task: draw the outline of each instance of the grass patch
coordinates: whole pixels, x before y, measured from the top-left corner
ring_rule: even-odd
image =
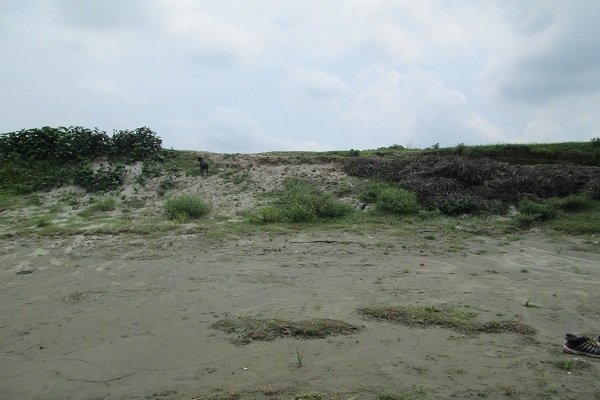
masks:
[[[408,391],[397,392],[393,391],[388,391],[380,392],[377,396],[377,400],[420,400],[426,398],[424,392],[419,385],[416,389]]]
[[[564,371],[575,373],[580,372],[584,372],[589,370],[593,367],[588,363],[579,359],[572,359],[568,360],[555,360],[552,364],[557,368]]]
[[[52,218],[51,216],[45,215],[43,216],[36,217],[34,221],[36,226],[36,227],[40,228],[49,226],[51,224]]]
[[[351,206],[338,200],[332,195],[326,192],[321,192],[308,183],[299,179],[290,179],[285,182],[286,189],[276,194],[276,199],[274,204],[263,207],[250,217],[251,222],[273,223],[276,222],[290,222],[297,223],[312,222],[325,219],[334,219],[344,217],[350,214],[354,211]]]
[[[85,210],[78,214],[83,218],[89,218],[99,213],[113,211],[116,209],[116,200],[112,197],[106,197],[108,198],[98,199],[93,198],[89,200],[92,201],[92,205]]]
[[[536,332],[533,328],[519,321],[511,320],[496,320],[484,323],[473,320],[478,314],[467,310],[459,308],[448,307],[438,308],[430,306],[425,307],[411,306],[389,306],[387,307],[377,307],[365,308],[358,310],[365,316],[381,320],[386,320],[409,326],[417,326],[421,327],[436,326],[452,329],[465,334],[474,335],[482,332],[491,333],[511,332],[526,335],[530,335]]]
[[[210,207],[204,200],[197,197],[186,195],[179,195],[181,196],[176,196],[166,199],[163,204],[163,208],[168,219],[174,220],[182,222],[188,219],[197,219],[209,213]]]
[[[268,341],[280,337],[298,337],[307,339],[312,338],[322,338],[333,335],[346,335],[360,331],[362,328],[342,321],[327,319],[313,319],[297,321],[293,321],[278,319],[230,318],[221,320],[211,325],[212,328],[223,331],[227,333],[237,333],[239,336],[231,341],[237,344],[247,344],[254,340]]]

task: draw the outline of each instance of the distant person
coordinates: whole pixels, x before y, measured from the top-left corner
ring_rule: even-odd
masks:
[[[199,167],[200,165],[201,177],[204,173],[205,170],[208,177],[208,165],[207,161],[202,158],[204,157],[198,157]]]

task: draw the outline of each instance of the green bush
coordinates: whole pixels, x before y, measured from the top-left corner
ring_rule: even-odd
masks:
[[[439,202],[438,207],[441,212],[448,215],[455,215],[466,214],[476,212],[481,210],[482,206],[477,200],[471,197],[465,195],[463,196],[457,196],[446,198]]]
[[[147,160],[143,162],[142,167],[141,173],[136,178],[136,182],[141,185],[144,186],[149,179],[161,176],[163,173],[163,169],[161,165],[157,162],[153,160]]]
[[[548,200],[548,204],[555,208],[568,212],[572,212],[590,209],[595,207],[595,202],[592,197],[589,193],[583,193],[581,194],[574,194],[567,196],[563,198],[555,198]]]
[[[259,223],[271,223],[280,222],[286,219],[285,218],[282,208],[270,205],[260,208],[257,213],[253,214],[249,217],[250,222]]]
[[[147,158],[151,158],[159,156],[162,150],[162,140],[150,129],[146,127],[142,127],[132,131],[126,130],[115,131],[111,139],[111,148],[113,155],[127,162],[141,161]]]
[[[74,182],[89,191],[96,192],[104,192],[117,189],[125,181],[125,167],[118,163],[116,166],[108,165],[109,166],[102,165],[95,170],[89,165],[85,165],[78,170],[75,174]]]
[[[314,220],[318,217],[316,211],[312,205],[305,202],[295,202],[285,207],[283,211],[282,215],[293,222],[309,222]]]
[[[210,207],[205,201],[197,197],[186,195],[182,195],[169,198],[164,201],[163,206],[167,218],[174,220],[178,220],[197,219],[209,213]]]
[[[382,181],[371,181],[360,191],[359,195],[359,199],[367,203],[375,203],[381,191],[387,188],[391,187],[390,184]]]
[[[524,215],[535,216],[535,219],[541,221],[550,219],[555,218],[557,214],[555,209],[552,205],[544,203],[537,203],[528,199],[524,199],[519,202],[517,209],[520,214]],[[533,217],[527,217],[529,219]]]
[[[251,221],[256,222],[281,222],[285,221],[298,222],[309,222],[318,219],[330,219],[343,217],[353,212],[353,207],[338,200],[329,193],[324,193],[317,190],[305,182],[299,179],[290,179],[285,182],[286,189],[278,194],[277,199],[274,205],[264,207],[251,217]]]
[[[95,202],[90,208],[91,210],[96,211],[102,211],[104,212],[111,211],[115,210],[116,206],[116,200],[112,197],[108,197],[103,199],[102,199]]]
[[[382,211],[399,215],[411,214],[418,213],[421,208],[417,201],[416,194],[400,188],[393,188],[389,187],[382,190],[377,197],[376,205],[378,209]]]
[[[97,129],[91,130],[86,128],[73,126],[68,128],[62,127],[55,128],[47,127],[21,130],[0,135],[0,154],[8,155],[12,154],[26,160],[50,160],[66,162],[95,158],[106,154],[109,144],[109,139],[106,133]]]

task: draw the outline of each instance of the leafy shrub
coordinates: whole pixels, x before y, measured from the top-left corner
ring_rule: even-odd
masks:
[[[149,158],[156,157],[161,154],[162,146],[162,140],[150,129],[146,127],[142,127],[132,131],[126,130],[115,131],[111,139],[111,145],[112,153],[117,157],[129,162],[140,161]]]
[[[380,181],[371,181],[360,191],[359,195],[359,199],[367,203],[376,203],[378,196],[381,192],[383,190],[390,187],[388,183]]]
[[[293,222],[308,222],[318,219],[339,218],[349,214],[354,210],[351,206],[338,200],[332,195],[328,193],[322,193],[315,189],[305,182],[299,179],[291,179],[285,182],[286,189],[278,194],[278,198],[274,205],[264,207],[258,211],[258,213],[250,219],[254,222],[281,222],[287,220]]]
[[[592,138],[591,141],[593,147],[600,147],[600,137],[596,138]]]
[[[97,129],[91,130],[86,128],[73,126],[68,128],[62,127],[54,128],[48,127],[29,129],[3,134],[0,138],[0,153],[6,155],[13,154],[28,160],[51,160],[67,162],[98,157],[106,154],[109,143],[109,139],[106,133]]]
[[[70,182],[73,166],[66,164],[58,164],[45,160],[36,160],[28,161],[12,157],[8,157],[0,162],[0,190],[22,194],[45,190],[60,186]]]
[[[338,218],[343,217],[349,214],[353,211],[353,208],[349,205],[338,200],[328,193],[320,193],[315,195],[316,197],[314,204],[315,211],[318,217],[323,218]]]
[[[162,176],[163,172],[162,166],[157,162],[153,160],[145,160],[142,165],[142,170],[140,174],[136,178],[136,182],[141,185],[144,186],[148,180],[152,178]]]
[[[160,181],[159,185],[162,190],[165,191],[175,186],[176,182],[176,175],[172,174],[168,174],[164,179]]]
[[[348,151],[347,156],[350,157],[359,157],[360,155],[360,151],[358,150],[352,149]]]
[[[521,215],[526,215],[533,216],[537,220],[541,221],[551,219],[556,217],[556,209],[552,205],[544,203],[537,203],[528,199],[524,199],[519,202],[517,209]],[[531,217],[527,217],[528,219],[533,218]]]
[[[115,210],[116,206],[116,200],[112,197],[108,197],[103,199],[95,201],[93,205],[89,208],[92,211],[100,211],[104,212],[111,211]]]
[[[125,176],[125,167],[120,164],[113,166],[101,166],[95,170],[89,165],[85,165],[76,172],[74,182],[87,190],[95,192],[106,191],[117,189],[124,182]]]
[[[587,193],[581,194],[574,194],[567,196],[563,198],[555,198],[548,200],[548,204],[553,207],[568,212],[572,212],[584,210],[589,209],[595,207],[595,203],[591,196],[591,194]]]
[[[316,219],[317,215],[316,210],[308,202],[298,201],[285,207],[284,212],[281,214],[293,222],[308,222]]]
[[[249,217],[250,222],[259,223],[272,223],[279,222],[285,219],[282,208],[270,205],[260,208],[257,213],[253,214]]]
[[[413,193],[400,188],[394,188],[390,187],[384,189],[378,194],[376,204],[377,208],[382,211],[399,215],[410,214],[417,213],[421,208],[417,201],[416,195]]]
[[[438,207],[441,212],[448,215],[456,215],[472,213],[481,210],[482,206],[476,199],[467,195],[460,195],[448,197],[439,202]]]
[[[519,214],[518,213],[517,218],[518,223],[524,226],[528,226],[535,222],[539,220],[539,214]]]
[[[455,154],[460,156],[461,155],[464,153],[467,147],[464,143],[459,143],[455,148]]]
[[[210,207],[205,201],[197,197],[186,195],[182,195],[169,198],[164,201],[163,206],[167,218],[180,221],[188,219],[197,219],[209,213]]]

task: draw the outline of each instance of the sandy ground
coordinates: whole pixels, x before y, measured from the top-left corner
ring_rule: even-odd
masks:
[[[293,233],[277,237],[263,236],[235,237],[225,241],[210,240],[197,233],[152,239],[133,235],[6,238],[0,242],[0,399],[191,399],[223,392],[241,392],[243,398],[264,398],[269,386],[280,392],[269,398],[293,398],[299,393],[317,392],[339,399],[373,399],[382,391],[410,393],[417,398],[510,398],[599,399],[598,382],[599,360],[579,357],[574,363],[584,370],[571,372],[556,367],[561,362],[573,361],[574,357],[560,353],[565,332],[599,334],[600,255],[563,249],[533,235],[508,244],[485,238],[465,243],[465,250],[456,254],[430,250],[402,238],[324,232],[319,234]],[[448,329],[407,327],[363,318],[357,310],[363,306],[391,305],[464,306],[478,313],[481,321],[515,318],[538,329],[532,339],[513,334],[482,334],[470,338]],[[232,336],[209,326],[226,316],[300,320],[314,317],[338,319],[366,327],[361,333],[310,340],[286,338],[240,345],[231,343]],[[303,367],[297,367],[297,352],[303,355]]]

